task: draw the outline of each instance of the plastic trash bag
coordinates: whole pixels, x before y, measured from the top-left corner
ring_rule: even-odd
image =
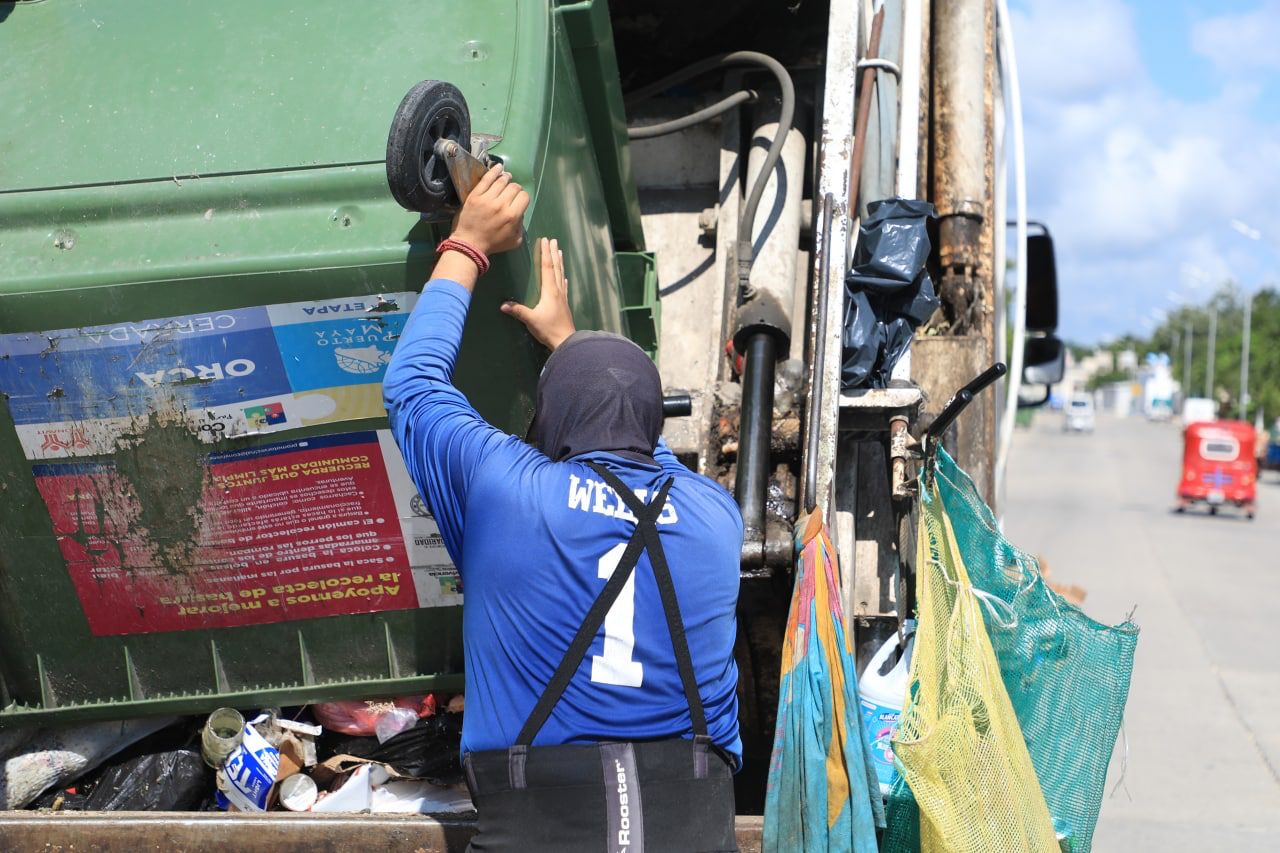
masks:
[[[416,695],[377,700],[342,700],[317,703],[311,707],[315,720],[326,729],[349,735],[375,735],[379,718],[396,709],[407,709],[412,711],[420,718],[432,716],[436,710],[436,700],[434,695]]]
[[[109,768],[104,772],[83,804],[82,809],[95,811],[194,811],[213,790],[213,773],[205,765],[199,753],[190,749],[137,756]]]
[[[421,719],[412,727],[395,735],[382,744],[369,737],[326,739],[323,744],[327,754],[346,755],[363,760],[388,765],[401,777],[429,780],[441,784],[453,784],[463,779],[460,758],[460,742],[463,714],[445,714]]]
[[[25,744],[36,732],[35,727],[20,727],[0,730],[0,760],[6,759],[11,755],[20,752]]]
[[[395,735],[413,726],[418,718],[417,712],[411,709],[397,707],[385,712],[379,717],[375,726],[375,735],[381,745]]]
[[[887,387],[894,365],[908,349],[916,328],[926,322],[940,304],[925,266],[932,248],[927,232],[927,221],[936,214],[931,203],[895,197],[869,203],[867,216],[862,221],[852,267],[846,278],[842,370],[843,390],[865,387]]]
[[[0,810],[23,808],[53,786],[84,775],[142,738],[171,724],[175,718],[147,718],[136,720],[114,721],[40,730],[32,735],[15,754],[0,765]]]
[[[925,201],[893,197],[869,203],[868,214],[861,222],[851,270],[848,278],[856,281],[861,289],[884,294],[894,294],[917,284],[920,273],[924,271],[932,246],[925,230],[927,220],[936,216],[934,205]]]
[[[846,390],[866,386],[880,352],[883,332],[866,293],[849,291],[846,283],[846,298],[842,344],[843,351],[842,374],[842,385]]]

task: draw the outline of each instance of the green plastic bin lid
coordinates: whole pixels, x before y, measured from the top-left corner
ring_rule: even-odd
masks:
[[[0,100],[3,191],[383,162],[390,116],[408,88],[426,78],[449,80],[467,94],[474,129],[502,136],[517,63],[517,37],[521,18],[546,14],[543,4],[490,0],[432,3],[386,0],[373,4],[319,0],[299,4],[240,0],[101,3],[96,0],[47,0],[12,7],[0,28]]]

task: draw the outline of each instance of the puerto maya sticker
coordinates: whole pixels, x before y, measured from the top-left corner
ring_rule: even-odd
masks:
[[[156,417],[184,422],[207,441],[385,415],[380,385],[397,340],[418,295],[402,291],[375,297],[358,297],[247,308],[74,329],[0,335],[0,383],[27,459],[35,461],[111,454]]]

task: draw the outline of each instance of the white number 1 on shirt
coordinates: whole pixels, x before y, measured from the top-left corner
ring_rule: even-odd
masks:
[[[636,575],[633,571],[606,615],[604,622],[604,633],[603,654],[593,656],[591,678],[593,682],[631,687],[641,687],[643,680],[643,665],[633,659],[635,642],[634,633],[634,615]],[[598,576],[607,581],[616,569],[628,543],[619,543],[598,560]]]

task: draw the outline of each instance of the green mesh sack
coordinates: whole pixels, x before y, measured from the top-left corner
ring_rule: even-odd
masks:
[[[880,849],[883,853],[917,853],[920,849],[919,809],[904,778],[898,776],[886,798],[885,810],[887,827],[882,837]]]
[[[1006,604],[983,609],[997,661],[1064,851],[1087,853],[1090,849],[1105,787],[1106,774],[1127,700],[1139,628],[1130,621],[1114,626],[1099,624],[1048,586],[1035,558],[1017,549],[1000,534],[995,518],[970,479],[940,447],[934,467],[937,485],[974,587]],[[883,850],[887,853],[907,853],[920,849],[917,811],[906,785],[898,785],[890,796]]]

